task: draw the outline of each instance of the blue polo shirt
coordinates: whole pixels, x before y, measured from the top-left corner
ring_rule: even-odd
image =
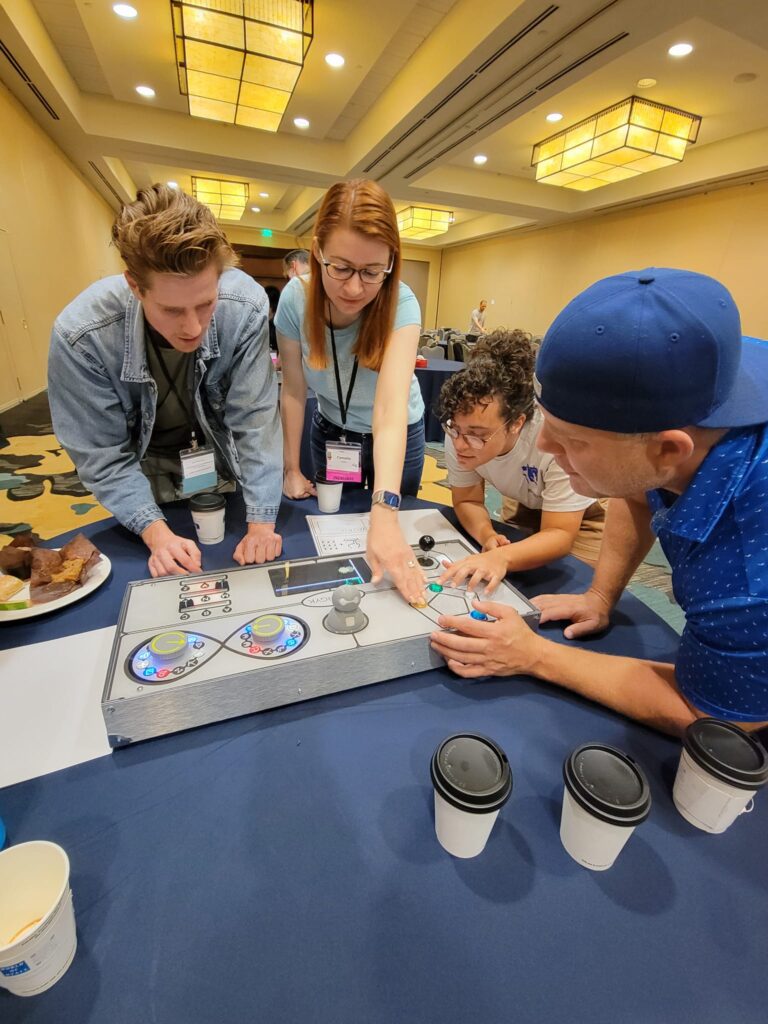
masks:
[[[676,679],[682,693],[695,707],[716,718],[749,721],[768,721],[768,474],[768,424],[731,430],[709,453],[685,492],[677,497],[664,491],[647,492],[654,530],[671,565],[674,596],[687,616],[676,663]]]

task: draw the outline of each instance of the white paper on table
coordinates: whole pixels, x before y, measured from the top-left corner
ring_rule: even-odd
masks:
[[[107,627],[80,634],[0,651],[0,788],[87,761],[110,753],[101,706],[101,699],[116,627]]]
[[[370,523],[370,514],[307,515],[306,519],[318,556],[328,556],[364,552]],[[403,510],[397,515],[407,543],[415,546],[423,535],[431,535],[437,542],[457,539],[460,535],[438,510],[433,509]]]

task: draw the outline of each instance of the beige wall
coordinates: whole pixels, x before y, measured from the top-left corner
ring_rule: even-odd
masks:
[[[45,387],[48,343],[51,325],[59,311],[90,282],[123,269],[117,253],[109,244],[109,233],[114,213],[3,85],[0,83],[0,262],[6,271],[0,290],[0,305],[5,323],[0,338],[0,367],[11,361],[21,385],[16,398],[28,397]],[[12,404],[5,389],[0,384],[0,407]],[[13,269],[13,279],[9,278],[8,263]]]
[[[579,291],[601,277],[629,269],[640,269],[651,265],[681,267],[713,275],[730,289],[741,311],[743,332],[768,339],[768,183],[759,183],[654,205],[634,211],[607,215],[518,236],[508,235],[454,249],[444,249],[438,313],[438,324],[465,329],[471,311],[482,297],[488,300],[486,327],[507,325],[542,335],[560,309]]]

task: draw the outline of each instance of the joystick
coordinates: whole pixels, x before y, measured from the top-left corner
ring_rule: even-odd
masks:
[[[419,540],[419,546],[422,551],[427,552],[431,551],[434,547],[435,541],[433,537],[429,535],[423,535]]]
[[[352,634],[364,629],[368,624],[368,618],[359,606],[364,592],[356,587],[346,585],[335,589],[332,594],[333,610],[323,619],[323,625],[328,631],[338,634]]]

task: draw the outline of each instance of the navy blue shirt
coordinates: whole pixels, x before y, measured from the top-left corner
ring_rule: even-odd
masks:
[[[674,596],[687,617],[676,664],[676,677],[679,688],[690,704],[714,717],[747,721],[768,721],[768,487],[768,424],[731,430],[708,454],[685,492],[677,497],[659,489],[646,494],[653,515],[651,524],[671,565]]]

